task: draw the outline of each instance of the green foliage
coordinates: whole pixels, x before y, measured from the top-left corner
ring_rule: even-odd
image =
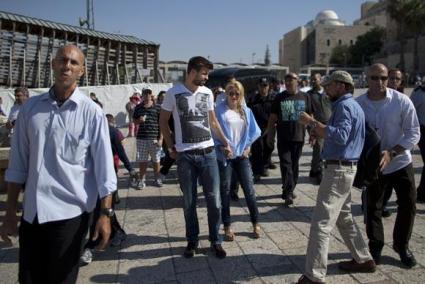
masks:
[[[346,65],[350,63],[351,63],[351,59],[350,48],[346,45],[340,45],[333,48],[332,51],[330,59],[330,64],[342,65]]]
[[[382,47],[385,34],[385,29],[378,27],[376,27],[362,35],[357,37],[355,44],[350,47],[351,61],[350,63],[353,65],[360,65],[371,64],[373,60],[373,56],[378,53],[379,53]]]

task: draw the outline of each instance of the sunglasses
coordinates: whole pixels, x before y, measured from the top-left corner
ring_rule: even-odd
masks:
[[[379,81],[377,80],[386,81],[388,80],[388,76],[370,76],[370,79],[374,81]]]
[[[228,95],[230,97],[234,96],[238,97],[241,95],[239,93],[233,92],[229,92]]]

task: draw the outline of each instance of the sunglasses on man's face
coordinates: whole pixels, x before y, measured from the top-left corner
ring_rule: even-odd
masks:
[[[369,78],[374,81],[379,81],[377,80],[386,81],[388,80],[388,76],[370,76]]]

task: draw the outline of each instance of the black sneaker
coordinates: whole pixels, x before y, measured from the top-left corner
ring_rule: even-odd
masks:
[[[381,256],[381,251],[375,250],[377,251],[374,251],[370,250],[370,253],[376,265],[380,264]]]
[[[195,254],[197,250],[199,243],[197,242],[188,242],[187,246],[184,252],[184,257],[186,258],[190,258],[194,257]]]
[[[293,205],[294,202],[293,201],[294,197],[293,199],[293,195],[292,193],[288,193],[286,198],[285,200],[285,204],[286,206]]]
[[[404,249],[400,250],[394,246],[393,245],[393,249],[399,254],[401,262],[406,266],[409,268],[410,268],[414,267],[417,263],[415,258],[413,254],[410,250],[409,248]]]
[[[385,207],[382,211],[382,217],[386,218],[390,217],[392,213],[387,209]]]
[[[226,251],[223,248],[221,244],[212,244],[211,247],[211,249],[215,254],[217,258],[221,259],[225,258],[227,254],[226,255]]]

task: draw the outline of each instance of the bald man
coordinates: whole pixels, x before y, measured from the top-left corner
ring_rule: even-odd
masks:
[[[110,234],[110,217],[114,215],[111,206],[111,195],[116,189],[116,177],[111,156],[111,148],[107,121],[100,107],[78,90],[77,82],[84,72],[84,56],[80,49],[73,45],[66,45],[58,49],[52,64],[56,84],[47,93],[32,97],[23,105],[15,125],[15,135],[12,141],[9,166],[5,178],[9,183],[6,213],[0,232],[3,240],[10,244],[10,235],[16,235],[18,219],[16,215],[16,209],[19,192],[24,191],[24,208],[19,231],[19,283],[75,283],[78,275],[78,263],[83,240],[87,232],[90,213],[94,208],[99,195],[101,199],[102,216],[98,219],[94,239],[101,235],[100,250],[106,245]]]
[[[419,142],[420,130],[418,119],[413,104],[407,96],[391,88],[387,88],[388,78],[388,68],[382,64],[374,64],[369,69],[367,75],[369,90],[357,99],[364,111],[367,122],[376,129],[381,139],[381,148],[380,175],[377,181],[367,187],[367,216],[366,227],[369,240],[369,249],[376,263],[379,264],[382,249],[384,245],[384,235],[382,219],[382,210],[385,188],[392,187],[396,190],[398,209],[393,234],[393,248],[400,256],[401,261],[406,267],[410,268],[416,265],[415,257],[409,248],[409,243],[415,218],[416,206],[416,193],[411,152],[412,147]]]

